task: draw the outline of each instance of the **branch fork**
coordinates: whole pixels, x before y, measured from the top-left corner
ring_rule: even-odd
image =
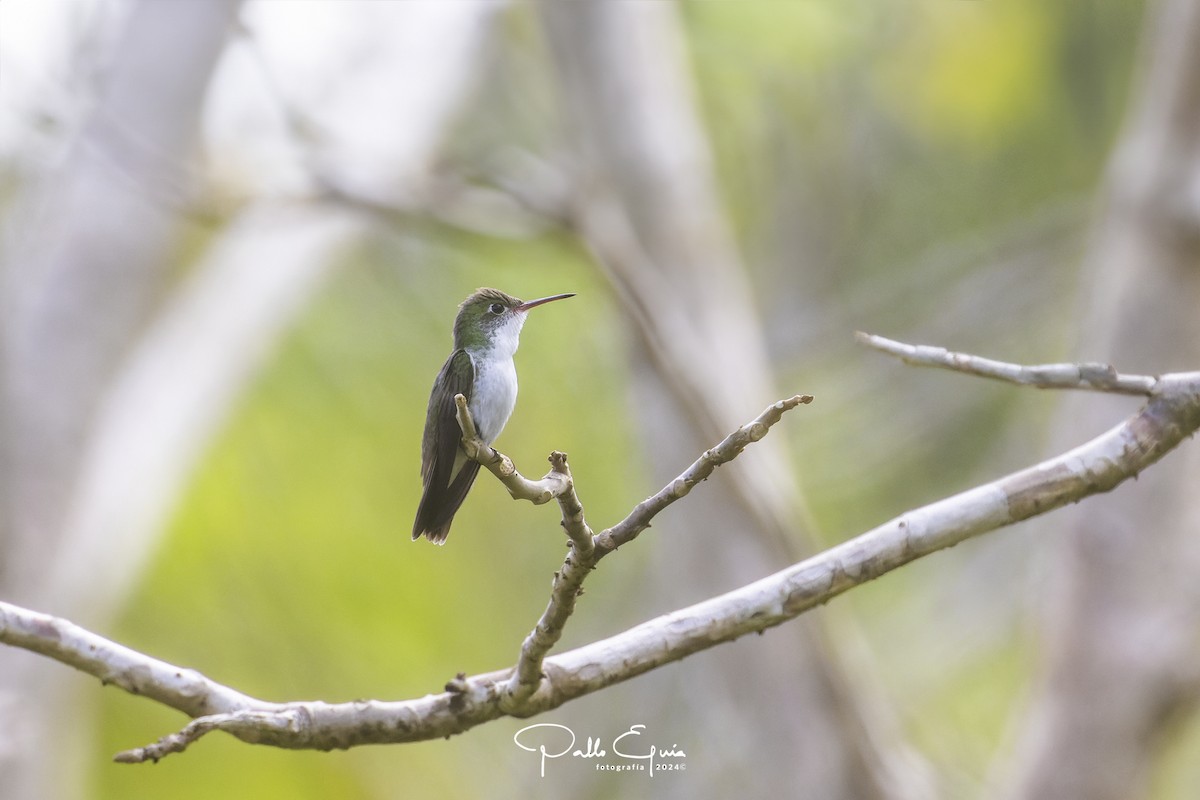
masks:
[[[501,694],[501,707],[508,715],[521,716],[531,713],[530,703],[545,680],[543,666],[546,656],[561,638],[566,622],[574,611],[577,598],[583,594],[582,584],[602,557],[635,538],[650,525],[651,519],[670,504],[687,495],[693,486],[704,480],[719,466],[735,458],[751,443],[761,440],[786,411],[813,401],[810,395],[798,395],[775,403],[754,420],[740,428],[716,446],[708,450],[681,475],[660,492],[637,506],[627,519],[595,536],[584,519],[584,509],[576,493],[566,454],[556,451],[550,454],[551,471],[541,481],[531,481],[520,476],[509,458],[480,441],[464,396],[455,395],[456,416],[462,432],[464,452],[490,470],[507,486],[514,498],[545,502],[542,498],[557,497],[562,515],[561,524],[570,539],[568,555],[554,576],[549,602],[541,617],[523,642],[516,665]]]
[[[506,488],[513,499],[526,500],[536,505],[544,504],[570,490],[570,475],[566,465],[566,454],[556,452],[550,456],[551,470],[540,480],[530,480],[519,473],[511,459],[493,448],[481,439],[463,394],[456,394],[454,398],[456,409],[456,419],[462,432],[461,447],[466,455],[491,472]]]
[[[551,657],[588,575],[602,557],[638,536],[656,515],[761,437],[789,410],[813,399],[802,395],[779,401],[705,453],[666,487],[637,505],[625,519],[595,535],[589,527],[564,453],[550,454],[551,471],[537,482],[522,477],[507,457],[480,441],[463,397],[456,398],[464,451],[492,471],[516,498],[542,503],[557,499],[570,549],[553,582],[548,605],[522,644],[515,667],[497,672],[454,678],[442,693],[400,702],[366,700],[337,704],[314,702],[273,703],[249,697],[191,670],[162,662],[105,639],[63,620],[0,601],[0,641],[45,655],[123,689],[173,707],[194,718],[191,723],[155,743],[116,755],[121,763],[150,762],[182,750],[212,730],[223,730],[246,742],[298,749],[337,749],[372,743],[398,743],[447,737],[502,716],[531,716],[724,642],[786,622],[848,590],[928,554],[982,534],[1110,490],[1150,466],[1200,428],[1200,371],[1157,376],[1126,375],[1106,365],[1051,365],[1024,367],[934,348],[923,348],[862,334],[863,343],[917,365],[932,366],[1044,388],[1080,389],[1147,396],[1149,401],[1133,416],[1087,443],[1044,462],[901,515],[868,532],[739,589],[649,621],[603,640]]]

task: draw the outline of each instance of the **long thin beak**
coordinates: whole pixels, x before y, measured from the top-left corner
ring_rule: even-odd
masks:
[[[575,293],[566,293],[546,297],[521,303],[521,304],[515,307],[514,311],[525,312],[540,305],[553,301],[569,298],[575,296]]]

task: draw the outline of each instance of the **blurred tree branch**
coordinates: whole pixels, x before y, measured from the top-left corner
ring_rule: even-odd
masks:
[[[90,473],[97,447],[113,443],[98,426],[109,419],[105,403],[127,360],[176,277],[169,268],[182,228],[163,198],[176,196],[187,183],[204,97],[241,0],[170,5],[143,0],[130,4],[106,64],[86,63],[100,77],[63,160],[19,185],[6,218],[0,281],[0,591],[4,596],[100,622],[116,581],[142,564],[141,558],[116,558],[117,575],[91,560],[70,585],[71,597],[53,597],[51,574],[96,551],[74,549],[76,533],[107,534],[110,526],[135,536],[162,497],[152,499],[140,473],[123,517],[109,504],[91,505],[98,482],[110,488],[131,473]],[[76,772],[61,768],[77,750],[63,727],[68,716],[74,729],[85,726],[89,708],[65,692],[59,676],[47,676],[0,653],[0,670],[7,678],[0,700],[0,739],[15,745],[0,747],[0,787],[19,797],[81,797]],[[122,441],[117,460],[138,449]],[[121,549],[104,540],[99,551],[105,555]]]
[[[340,263],[336,254],[371,231],[362,217],[256,197],[192,239],[180,234],[189,203],[196,197],[193,155],[211,73],[227,47],[242,7],[238,0],[171,6],[146,0],[130,5],[122,35],[67,159],[17,193],[4,249],[0,362],[0,587],[7,598],[99,625],[123,602],[203,450],[263,359]],[[388,112],[375,114],[370,132],[386,135],[389,147],[373,159],[358,187],[416,179],[427,170],[451,122],[470,96],[482,42],[499,3],[440,6],[405,4],[406,28],[434,31],[440,46],[422,60],[420,73],[403,69],[385,79]],[[8,679],[1,697],[0,738],[17,744],[0,748],[0,783],[20,796],[82,797],[82,789],[64,784],[79,774],[46,757],[48,740],[65,750],[60,724],[70,716],[73,729],[86,730],[85,709],[27,659],[0,666]],[[336,97],[348,106],[371,107],[380,84],[354,79]],[[337,117],[328,103],[319,113]]]
[[[1153,396],[1159,380],[1157,376],[1132,375],[1119,373],[1110,364],[1086,363],[1046,364],[1029,366],[1014,364],[951,351],[941,347],[913,346],[875,335],[859,332],[856,337],[860,343],[894,356],[911,365],[931,366],[1042,389],[1077,389],[1120,394]]]
[[[1142,409],[1102,435],[1057,457],[902,515],[862,535],[741,588],[647,622],[609,638],[545,659],[571,612],[583,579],[617,540],[628,541],[658,513],[721,464],[733,458],[805,397],[780,401],[706,453],[659,494],[641,504],[620,524],[591,538],[591,549],[576,544],[555,581],[550,605],[523,646],[517,668],[452,680],[443,693],[401,702],[364,701],[336,704],[317,702],[272,703],[251,698],[190,670],[170,665],[107,640],[62,619],[0,602],[0,641],[53,658],[135,694],[143,695],[195,717],[193,723],[151,745],[118,754],[119,762],[142,762],[180,751],[208,732],[221,729],[247,742],[296,749],[336,749],[371,743],[401,743],[449,736],[505,715],[530,716],[727,641],[781,624],[849,590],[919,558],[970,538],[1113,489],[1156,462],[1200,428],[1200,371],[1159,376]],[[578,534],[588,531],[561,453],[554,468],[568,477],[556,479],[551,490],[560,500],[566,528]],[[972,373],[975,357],[955,354],[963,372]],[[496,463],[498,454],[479,448],[473,457]],[[465,438],[470,439],[469,413],[461,417]],[[918,363],[941,365],[933,358]]]
[[[632,334],[630,351],[632,398],[641,444],[656,481],[665,481],[682,462],[734,425],[750,399],[778,395],[757,299],[720,191],[713,150],[700,105],[678,3],[566,2],[543,0],[535,4],[549,52],[566,133],[570,225],[612,287]],[[715,739],[739,728],[758,733],[758,758],[787,767],[759,774],[759,793],[787,795],[800,783],[810,794],[831,800],[917,800],[932,792],[928,768],[901,737],[888,699],[831,629],[851,630],[853,620],[815,615],[765,644],[761,657],[748,661],[729,651],[706,661],[695,680],[702,685],[741,686],[737,701],[701,708],[691,703],[692,686],[659,683],[640,700],[660,718]],[[780,441],[766,441],[718,477],[710,489],[674,514],[671,523],[691,532],[692,548],[654,547],[662,579],[638,586],[634,605],[652,603],[670,607],[738,585],[793,562],[812,549],[813,526],[794,465]],[[731,795],[742,792],[741,759],[729,751],[705,766],[711,792]],[[664,788],[670,798],[690,796],[683,786]],[[735,541],[727,534],[735,525],[742,534]]]
[[[1200,453],[1189,447],[1172,457],[1170,468],[1156,470],[1118,497],[1086,504],[1069,517],[1045,592],[1038,592],[1044,656],[1025,711],[1014,728],[1015,754],[996,772],[1005,778],[996,795],[1014,800],[1061,797],[1117,800],[1154,794],[1155,766],[1186,719],[1194,728],[1200,681],[1195,655],[1200,644],[1200,511],[1196,490],[1200,483]],[[1078,329],[1079,348],[1115,361],[1161,372],[1200,362],[1200,182],[1200,6],[1188,0],[1164,0],[1148,4],[1124,127],[1110,157],[1080,271],[1086,292]],[[1117,402],[1064,398],[1054,429],[1061,440],[1097,426],[1116,411]]]

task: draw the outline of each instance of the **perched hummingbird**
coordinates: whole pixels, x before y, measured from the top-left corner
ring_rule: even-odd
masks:
[[[529,310],[545,303],[574,296],[571,292],[524,302],[496,289],[480,287],[462,302],[454,323],[454,350],[443,366],[433,385],[422,442],[422,474],[423,491],[413,528],[413,540],[425,535],[434,544],[443,544],[455,515],[476,477],[480,464],[467,458],[460,446],[461,432],[456,420],[454,396],[463,393],[480,436],[489,446],[499,435],[514,409],[518,386],[513,357],[518,347],[520,333]]]

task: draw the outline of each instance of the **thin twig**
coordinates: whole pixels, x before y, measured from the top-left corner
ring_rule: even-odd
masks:
[[[1118,373],[1112,365],[1101,363],[1067,363],[1032,365],[1028,366],[998,361],[939,347],[907,344],[864,332],[856,332],[856,338],[860,343],[896,357],[911,365],[936,367],[1022,385],[1051,389],[1074,389],[1133,395],[1154,396],[1159,380],[1157,376],[1134,375]]]
[[[726,437],[723,441],[703,454],[684,472],[656,494],[638,504],[624,520],[596,536],[597,560],[637,537],[643,531],[650,526],[652,519],[665,508],[688,494],[695,485],[708,478],[717,467],[732,460],[750,444],[763,438],[772,426],[779,421],[784,413],[800,405],[812,403],[812,395],[797,395],[777,402],[767,408],[757,418]]]
[[[272,711],[248,710],[203,716],[194,719],[179,731],[165,736],[152,744],[119,752],[112,757],[115,763],[133,763],[156,762],[168,755],[184,751],[187,747],[206,734],[218,730],[226,732],[248,741],[254,740],[265,741],[264,733],[279,732],[286,736],[302,733],[304,725],[304,716],[300,709],[286,708]]]

